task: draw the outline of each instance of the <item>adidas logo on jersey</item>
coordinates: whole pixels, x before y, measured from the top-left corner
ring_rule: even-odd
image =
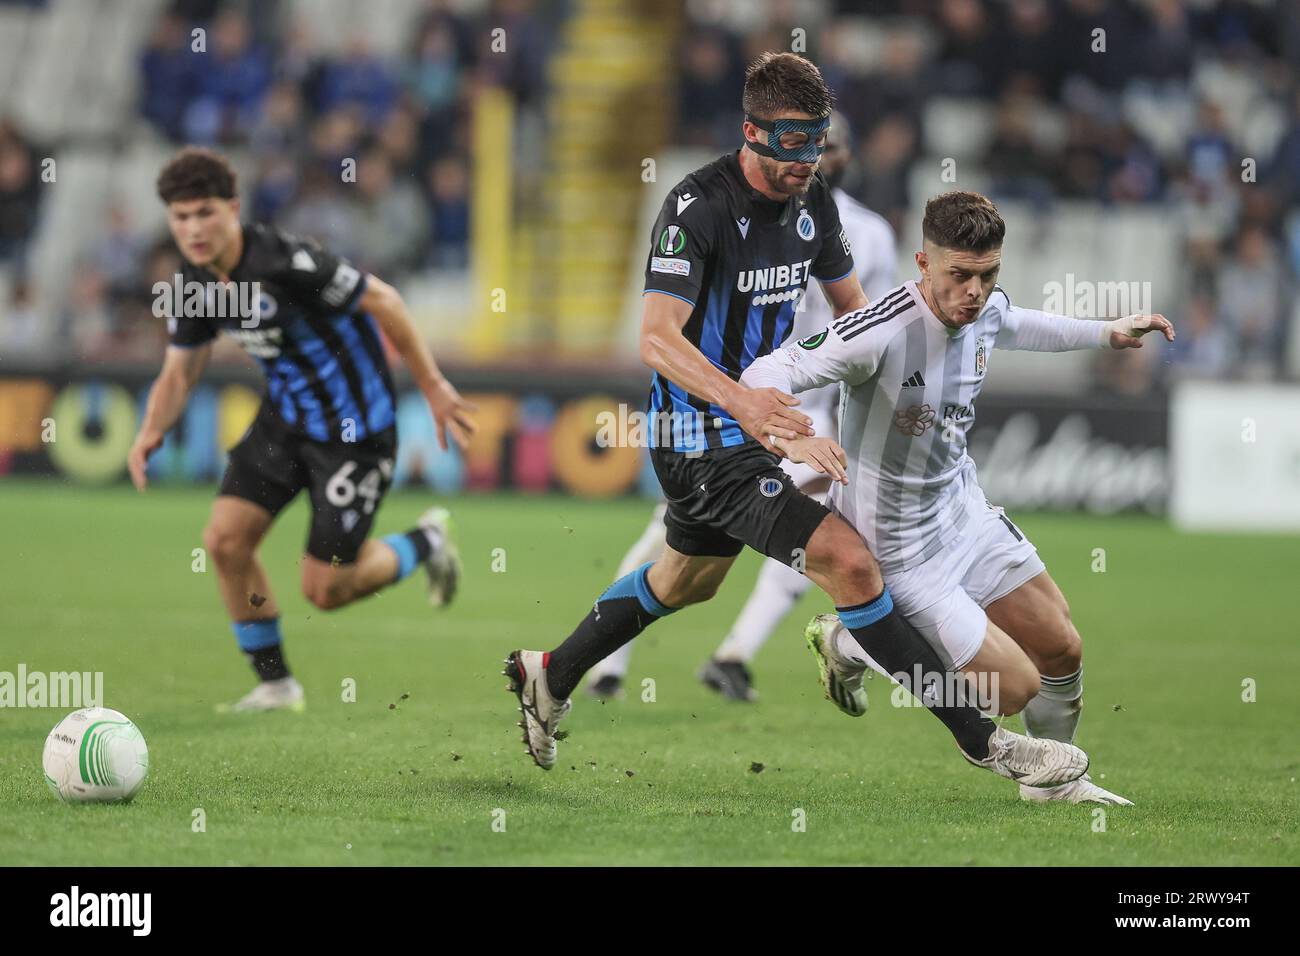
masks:
[[[918,370],[912,374],[912,376],[904,382],[902,386],[903,388],[914,387],[925,387],[925,382],[921,372]]]

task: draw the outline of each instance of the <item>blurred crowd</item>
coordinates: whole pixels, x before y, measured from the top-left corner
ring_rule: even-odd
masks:
[[[1172,349],[1105,357],[1096,376],[1103,387],[1138,393],[1175,375],[1272,378],[1297,369],[1294,297],[1300,273],[1300,0],[768,0],[688,0],[677,67],[677,144],[734,149],[744,65],[763,49],[789,49],[796,35],[822,69],[854,131],[855,159],[843,183],[849,192],[899,226],[926,196],[916,195],[918,162],[936,170],[932,192],[948,188],[936,173],[954,139],[995,198],[1027,201],[1045,217],[1063,200],[1160,211],[1178,233],[1181,301],[1157,304],[1181,329]],[[486,83],[507,89],[524,109],[540,110],[558,6],[531,0],[493,0],[473,19],[447,0],[430,0],[412,24],[401,56],[378,56],[360,35],[329,56],[315,44],[310,23],[293,22],[284,3],[174,0],[157,21],[138,59],[138,115],[168,142],[210,144],[243,158],[245,213],[318,238],[368,270],[393,278],[468,267],[470,220],[469,116],[475,93]],[[125,209],[115,208],[75,276],[67,322],[81,353],[156,356],[158,331],[140,291],[176,272],[175,253],[165,236],[140,234]],[[6,340],[22,342],[22,317],[32,311],[21,264],[38,215],[40,154],[11,124],[0,122],[0,264],[12,265]],[[512,39],[506,55],[485,55],[491,26],[505,26]],[[207,52],[191,49],[194,26],[205,28]]]
[[[211,146],[229,154],[246,173],[239,183],[245,219],[270,220],[292,232],[312,236],[364,269],[398,282],[414,273],[468,268],[470,228],[470,110],[476,90],[487,84],[506,89],[525,109],[541,96],[548,30],[534,12],[532,0],[495,0],[474,20],[445,0],[429,0],[410,27],[408,48],[397,58],[377,55],[362,34],[351,37],[341,51],[328,56],[315,45],[311,22],[292,22],[287,4],[266,0],[248,4],[203,0],[174,0],[161,15],[138,58],[138,115],[169,143]],[[155,280],[170,281],[180,265],[168,236],[141,232],[123,207],[116,206],[75,276],[68,331],[81,354],[122,358],[157,355],[159,323],[151,317],[149,289]],[[14,295],[27,294],[21,265],[35,222],[37,191],[30,176],[35,148],[0,126],[0,259],[16,263]],[[490,28],[505,28],[510,43],[486,57]],[[194,29],[202,29],[202,49],[195,50]]]
[[[864,46],[855,27],[864,4],[843,0],[824,8],[825,17],[809,19],[807,4],[775,0],[766,24],[756,29],[745,20],[746,4],[724,0],[689,3],[694,24],[683,39],[678,109],[686,142],[718,149],[734,146],[744,64],[765,49],[788,49],[800,28],[854,132],[855,160],[843,184],[850,193],[900,227],[925,196],[912,195],[914,164],[923,159],[935,172],[926,189],[954,188],[939,179],[940,163],[954,136],[967,139],[970,153],[957,160],[981,170],[993,198],[1027,200],[1047,216],[1059,200],[1088,200],[1105,206],[1165,206],[1179,231],[1186,271],[1183,302],[1158,304],[1180,325],[1179,340],[1157,367],[1152,349],[1103,359],[1098,378],[1106,387],[1139,392],[1171,375],[1272,377],[1283,373],[1300,263],[1300,3],[1225,0],[881,0],[869,4],[876,43]]]

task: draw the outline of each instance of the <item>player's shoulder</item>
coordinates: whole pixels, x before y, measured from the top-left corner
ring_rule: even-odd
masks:
[[[996,312],[1000,317],[1005,316],[1011,307],[1011,301],[1008,293],[999,285],[995,285],[993,291],[990,295],[985,306],[985,313]]]
[[[727,206],[731,198],[733,186],[733,179],[727,166],[735,161],[733,154],[724,155],[690,172],[670,190],[664,201],[664,211],[683,221],[702,220],[708,217],[711,212]]]
[[[908,283],[903,283],[889,290],[863,308],[843,315],[833,321],[831,327],[838,337],[845,342],[857,340],[856,345],[882,351],[911,324],[920,320],[923,314]]]
[[[249,269],[263,275],[272,275],[292,269],[295,252],[302,251],[309,256],[310,242],[267,223],[252,222],[244,224],[244,239],[245,245],[244,262]],[[304,259],[299,255],[298,264],[303,265]]]

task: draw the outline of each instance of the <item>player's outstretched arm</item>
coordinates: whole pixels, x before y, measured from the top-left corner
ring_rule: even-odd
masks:
[[[166,432],[174,426],[184,409],[190,393],[207,365],[211,352],[211,344],[203,344],[191,348],[171,346],[166,349],[163,366],[150,391],[143,422],[128,455],[128,471],[137,490],[144,491],[147,485],[146,467],[149,456],[162,445]]]
[[[1090,348],[1109,349],[1141,348],[1141,336],[1154,331],[1162,332],[1167,341],[1174,342],[1175,334],[1172,324],[1162,315],[1133,315],[1111,320],[1077,319],[1012,305],[1008,302],[1002,329],[996,341],[997,347],[1001,349],[1057,352]]]
[[[645,364],[686,390],[726,409],[744,430],[766,444],[769,434],[789,438],[812,434],[811,419],[793,408],[800,401],[787,392],[769,388],[751,388],[733,381],[717,369],[681,332],[692,312],[691,304],[669,295],[648,291],[643,298],[644,305],[640,342],[640,355]]]
[[[459,448],[464,449],[477,427],[472,414],[476,409],[473,404],[465,400],[440,371],[427,345],[411,321],[404,301],[396,289],[372,275],[368,275],[366,288],[358,303],[360,309],[371,314],[403,359],[431,409],[435,420],[440,447],[446,450],[448,433]]]

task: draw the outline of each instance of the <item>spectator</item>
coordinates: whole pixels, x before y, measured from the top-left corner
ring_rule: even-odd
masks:
[[[1183,316],[1176,322],[1178,334],[1169,351],[1170,373],[1177,377],[1218,378],[1228,371],[1233,351],[1233,342],[1219,321],[1214,297],[1205,294],[1193,295]]]
[[[432,202],[432,221],[433,245],[430,262],[435,268],[464,268],[468,262],[468,247],[470,224],[468,171],[464,162],[457,158],[449,157],[437,161],[430,166],[428,179]]]
[[[195,57],[190,48],[191,38],[181,19],[173,13],[166,13],[159,19],[140,59],[141,85],[140,113],[173,142],[183,139],[183,120],[186,110],[198,91]]]
[[[184,121],[185,135],[190,142],[207,144],[245,141],[256,122],[271,79],[270,61],[267,52],[252,45],[247,20],[241,12],[232,8],[222,12],[214,23],[211,33],[211,48],[197,68],[199,93],[186,111]]]
[[[1220,268],[1217,281],[1222,323],[1234,342],[1235,371],[1247,377],[1271,377],[1277,373],[1285,340],[1284,316],[1289,300],[1287,278],[1275,245],[1268,233],[1261,226],[1249,226],[1239,233],[1232,257]]]
[[[424,198],[410,180],[395,180],[392,161],[382,149],[372,149],[362,157],[359,167],[357,210],[355,214],[358,243],[362,251],[358,265],[365,270],[381,275],[401,274],[418,266],[426,255],[430,229],[429,216]]]
[[[411,90],[418,109],[424,114],[444,114],[452,108],[456,100],[461,80],[461,64],[457,41],[452,24],[444,19],[431,20],[424,32],[412,62],[407,69],[407,84]]]
[[[399,87],[394,73],[384,61],[373,54],[366,39],[355,35],[348,43],[345,56],[341,61],[325,63],[321,71],[316,96],[316,107],[319,112],[326,113],[352,107],[359,109],[367,124],[381,124],[395,104]]]
[[[25,266],[28,246],[36,227],[41,198],[40,172],[33,149],[9,120],[2,120],[0,124],[0,263],[7,262],[16,264],[20,272]]]

